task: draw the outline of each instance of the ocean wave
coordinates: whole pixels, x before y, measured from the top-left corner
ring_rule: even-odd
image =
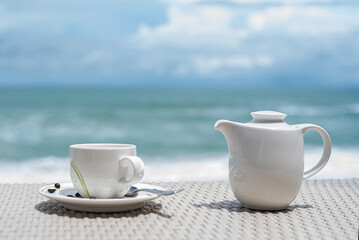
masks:
[[[348,106],[350,110],[352,113],[359,114],[359,103],[355,104],[351,104]]]
[[[178,156],[170,161],[167,159],[143,157],[146,166],[145,175],[143,181],[147,182],[154,181],[201,181],[224,180],[228,180],[228,156],[224,154],[218,154],[214,155],[206,155]],[[2,167],[0,171],[0,183],[40,183],[63,182],[70,182],[68,158],[62,158],[50,156],[45,158],[35,159],[31,159],[19,162],[1,161]],[[359,148],[334,148],[332,154],[331,158],[326,166],[317,174],[312,178],[344,178],[359,177]],[[305,168],[306,170],[314,166],[318,161],[321,155],[322,150],[319,148],[312,148],[306,150],[305,157]]]
[[[7,161],[2,161],[1,163],[2,167],[0,171],[0,183],[37,183],[60,182],[70,182],[69,170],[70,172],[70,166],[67,158],[62,158],[51,156],[37,159],[30,159],[19,162]]]
[[[289,116],[298,116],[317,117],[334,116],[332,115],[355,114],[353,115],[359,114],[359,104],[344,104],[346,105],[341,105],[325,106],[319,105],[315,106],[305,105],[299,106],[301,105],[290,105],[282,106],[278,108],[278,111],[286,113]]]
[[[67,121],[57,121],[53,119],[49,120],[51,117],[51,113],[46,116],[43,115],[36,117],[30,115],[21,118],[15,117],[4,119],[0,118],[0,128],[2,129],[2,133],[0,136],[0,143],[9,143],[13,144],[19,142],[29,144],[41,144],[44,140],[52,138],[53,139],[57,139],[61,138],[66,139],[73,137],[80,137],[84,136],[89,137],[95,137],[100,139],[124,137],[130,134],[123,128],[117,127],[115,123],[102,123],[97,121],[97,119],[88,119],[84,117],[74,116],[69,115]]]

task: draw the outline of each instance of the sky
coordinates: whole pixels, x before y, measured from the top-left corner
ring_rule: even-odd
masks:
[[[176,86],[276,86],[355,87],[359,87],[359,13],[359,2],[340,0],[275,0],[271,1],[259,0],[152,0],[105,0],[101,1],[69,0],[54,1],[50,0],[2,0],[0,4],[0,86],[63,85]]]

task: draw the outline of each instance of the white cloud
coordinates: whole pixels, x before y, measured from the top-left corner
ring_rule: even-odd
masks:
[[[351,29],[353,25],[358,25],[356,22],[359,17],[344,14],[340,11],[335,11],[317,7],[307,7],[303,6],[297,7],[283,6],[281,7],[275,7],[269,8],[263,11],[258,11],[253,13],[248,16],[249,27],[255,31],[262,31],[267,29],[271,29],[275,31],[279,29],[279,30],[296,34],[312,34],[337,33],[347,31]]]
[[[95,50],[93,50],[88,53],[83,57],[82,62],[82,68],[87,71],[101,71],[103,74],[108,75],[112,75],[114,72],[114,67],[115,59],[112,53],[109,52],[105,50],[99,49]]]
[[[229,56],[218,56],[218,52],[225,51],[231,51],[238,48],[242,41],[246,36],[246,32],[232,26],[232,21],[234,17],[234,12],[230,9],[222,7],[204,6],[181,6],[175,4],[169,8],[168,15],[168,21],[161,25],[152,28],[143,24],[134,37],[133,40],[139,47],[149,52],[149,54],[140,56],[140,62],[147,63],[142,66],[147,69],[151,66],[154,71],[162,71],[165,66],[176,76],[182,76],[194,73],[198,75],[204,75],[212,73],[219,70],[238,67],[243,68],[251,68],[257,64],[253,60],[245,56],[233,55]],[[162,52],[168,49],[176,49],[174,57],[171,53],[158,55]],[[153,62],[154,56],[162,56],[163,58],[156,58],[157,62]],[[150,61],[145,60],[150,57]]]
[[[210,74],[219,70],[230,70],[247,69],[251,69],[257,67],[266,67],[270,66],[273,62],[272,58],[267,56],[251,57],[243,55],[233,55],[231,56],[227,56],[205,57],[199,56],[193,58],[193,62],[194,70],[202,75]]]
[[[190,6],[192,8],[173,6],[169,8],[168,15],[168,22],[162,25],[157,26],[153,28],[145,25],[142,25],[134,38],[139,45],[146,48],[153,47],[163,47],[168,46],[182,48],[200,48],[207,47],[224,48],[237,47],[241,39],[246,36],[245,32],[231,27],[231,22],[233,18],[233,13],[230,9],[226,8],[204,6]]]
[[[264,67],[268,67],[272,65],[274,61],[272,57],[263,55],[262,56],[258,56],[257,58],[257,62],[258,66]]]
[[[71,75],[77,73],[81,75],[101,76],[110,72],[114,76],[128,76],[141,78],[150,74],[153,78],[175,80],[174,76],[184,79],[197,79],[201,82],[201,77],[210,75],[214,79],[223,79],[223,75],[230,81],[241,81],[239,77],[246,73],[251,78],[263,82],[272,78],[293,76],[298,79],[298,75],[313,76],[326,81],[357,81],[359,73],[356,67],[359,63],[356,52],[357,48],[359,23],[358,4],[329,3],[324,0],[315,1],[309,0],[275,0],[269,2],[265,0],[159,0],[158,8],[146,11],[146,16],[133,14],[121,14],[115,6],[127,8],[123,3],[99,4],[91,3],[79,14],[78,9],[83,8],[84,1],[74,4],[68,0],[58,2],[30,4],[24,1],[0,3],[0,64],[2,75],[15,76],[21,70],[25,70],[35,75],[39,73],[48,76],[65,73]],[[142,1],[130,6],[143,5]]]
[[[83,60],[83,65],[88,66],[88,65],[99,64],[104,64],[111,61],[112,59],[111,55],[108,53],[104,51],[100,50],[94,50],[86,55]]]
[[[200,55],[191,57],[186,61],[183,61],[183,63],[178,65],[174,70],[174,74],[177,76],[183,76],[194,73],[201,76],[210,76],[214,73],[219,72],[233,71],[237,71],[242,69],[265,68],[269,67],[275,62],[272,58],[268,56],[262,55],[256,57],[252,56],[240,55],[226,55],[222,56],[218,55],[214,56],[203,56]]]
[[[255,70],[266,69],[276,66],[281,73],[286,64],[306,65],[310,62],[306,59],[319,52],[333,52],[333,46],[327,41],[335,41],[337,35],[344,33],[351,34],[355,26],[359,27],[359,18],[355,15],[348,14],[348,10],[342,11],[333,7],[323,7],[319,5],[305,4],[309,1],[298,1],[294,2],[283,0],[281,5],[270,4],[266,7],[250,8],[242,8],[242,3],[247,5],[253,3],[245,0],[229,1],[233,3],[237,2],[239,7],[233,7],[233,5],[209,4],[203,1],[188,0],[177,0],[173,1],[165,1],[168,5],[168,18],[166,22],[156,26],[141,25],[132,40],[143,52],[140,58],[142,63],[151,62],[151,71],[174,74],[176,76],[205,76],[211,74],[211,76],[222,76],[225,71],[227,75],[231,72],[238,75],[241,70]],[[315,66],[311,64],[308,70]],[[146,70],[150,69],[146,63]],[[267,1],[255,1],[265,3]]]

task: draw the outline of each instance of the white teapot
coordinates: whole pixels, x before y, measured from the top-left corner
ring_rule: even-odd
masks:
[[[228,144],[229,156],[229,180],[231,188],[234,194],[244,207],[260,210],[278,210],[286,208],[294,199],[298,193],[302,183],[302,181],[312,176],[321,170],[326,164],[329,159],[331,152],[331,141],[327,132],[322,128],[316,125],[310,124],[289,125],[283,120],[287,115],[283,113],[271,111],[260,111],[251,113],[253,120],[246,124],[224,120],[216,121],[215,128],[223,133]],[[324,150],[321,158],[317,164],[311,169],[304,173],[304,151],[303,136],[309,130],[316,130],[321,135],[324,145]]]

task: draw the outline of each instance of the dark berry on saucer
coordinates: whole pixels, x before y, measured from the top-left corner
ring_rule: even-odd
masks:
[[[82,197],[78,192],[74,195],[77,197]]]
[[[55,189],[50,189],[52,188],[48,189],[49,194],[50,193],[53,193],[57,190]]]
[[[60,184],[58,183],[56,183],[54,184],[55,188],[60,188]]]

